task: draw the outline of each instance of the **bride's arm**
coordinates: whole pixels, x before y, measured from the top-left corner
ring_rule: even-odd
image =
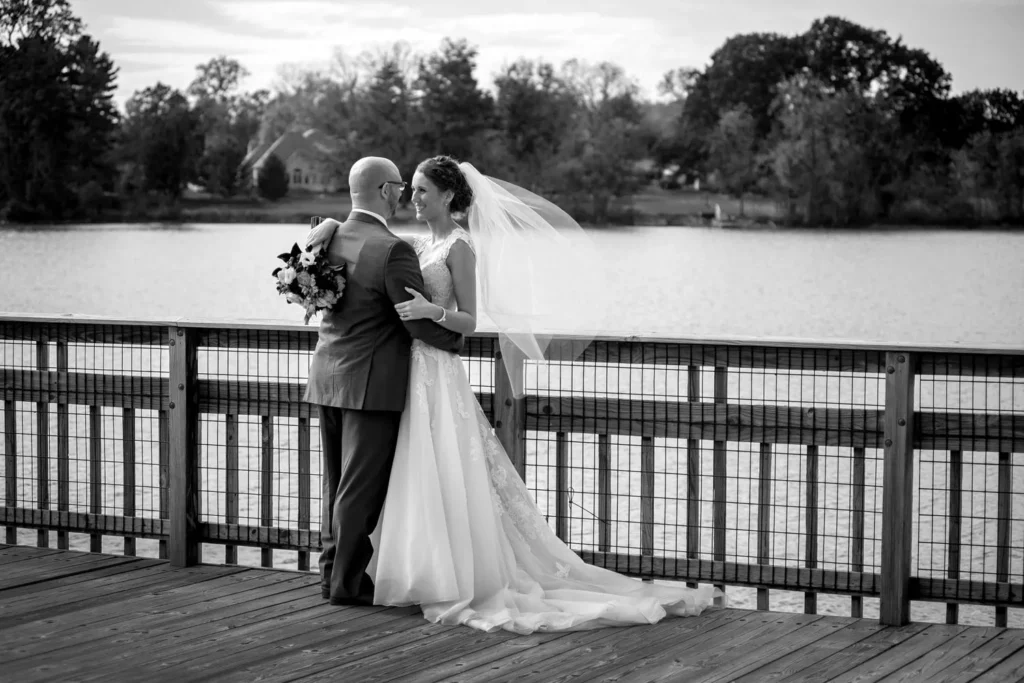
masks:
[[[440,306],[426,300],[421,293],[407,288],[413,299],[396,305],[396,310],[404,320],[428,319],[449,330],[464,335],[472,334],[476,328],[476,290],[475,275],[476,259],[472,250],[465,242],[458,240],[451,246],[446,262],[452,277],[458,311],[447,311]]]
[[[476,299],[476,259],[473,251],[465,241],[457,240],[451,247],[446,262],[451,273],[458,309],[457,311],[448,311],[443,322],[437,323],[449,329],[464,335],[472,334],[476,329],[477,322],[476,315],[477,304]]]

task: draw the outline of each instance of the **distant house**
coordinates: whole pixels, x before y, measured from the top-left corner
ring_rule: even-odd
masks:
[[[290,183],[289,191],[305,191],[319,193],[333,193],[343,188],[344,184],[331,168],[324,164],[323,158],[338,153],[340,146],[338,142],[315,128],[303,132],[286,132],[271,143],[258,145],[247,154],[241,165],[242,171],[251,177],[252,187],[256,186],[260,171],[272,154],[283,162],[287,170]]]

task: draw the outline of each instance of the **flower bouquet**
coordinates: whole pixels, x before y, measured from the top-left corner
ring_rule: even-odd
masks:
[[[333,266],[327,259],[320,244],[308,251],[303,250],[295,243],[290,252],[277,256],[286,264],[274,270],[272,274],[276,279],[277,291],[284,296],[289,303],[299,304],[305,311],[304,323],[308,324],[309,319],[316,312],[329,310],[340,301],[346,283],[344,265]]]

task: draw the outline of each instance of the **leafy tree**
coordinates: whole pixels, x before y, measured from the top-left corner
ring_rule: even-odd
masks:
[[[262,90],[251,93],[240,93],[241,82],[249,75],[247,70],[235,60],[220,56],[198,66],[196,76],[187,91],[193,100],[202,136],[202,154],[198,162],[198,179],[209,191],[227,196],[234,194],[239,186],[239,167],[247,152],[251,139],[257,134],[268,94]]]
[[[743,194],[754,187],[758,179],[757,166],[757,148],[756,123],[745,106],[741,105],[724,113],[710,139],[710,148],[709,167],[718,173],[721,185],[728,193],[738,196],[740,200],[740,215],[744,214]]]
[[[561,177],[560,189],[573,195],[589,197],[591,204],[591,215],[596,222],[605,222],[608,217],[611,200],[632,194],[639,187],[639,179],[633,168],[645,152],[641,126],[642,114],[638,99],[638,86],[617,66],[607,62],[592,66],[571,60],[563,66],[561,78],[576,100],[576,114],[566,135],[567,141],[561,152],[555,171]]]
[[[336,139],[346,140],[352,131],[358,112],[358,80],[352,78],[341,82],[323,71],[304,69],[284,69],[272,95],[268,97],[257,135],[257,144],[269,144],[289,130],[304,131],[314,127]]]
[[[89,36],[81,34],[82,23],[72,15],[65,1],[29,2],[0,0],[0,203],[11,202],[23,208],[14,212],[29,218],[70,217],[76,210],[78,188],[92,181],[108,184],[113,173],[107,156],[118,117],[112,101],[116,71],[110,59]]]
[[[289,187],[289,180],[286,166],[275,154],[271,154],[259,172],[257,182],[257,188],[260,196],[271,201],[276,201],[287,195]]]
[[[1019,219],[1024,216],[1024,127],[1013,130],[995,133],[987,131],[974,135],[965,146],[954,154],[953,173],[961,198],[973,204],[978,200],[990,200],[1000,216],[1007,218]]]
[[[708,133],[716,124],[721,113],[743,104],[756,122],[759,137],[765,137],[770,132],[773,122],[771,111],[778,84],[801,72],[807,65],[807,57],[801,38],[771,33],[740,34],[729,39],[711,55],[711,63],[695,80],[689,91],[684,110],[684,116],[688,125]]]
[[[420,150],[418,143],[422,134],[418,113],[411,88],[409,68],[405,62],[407,48],[397,43],[392,52],[374,56],[364,55],[365,64],[373,70],[365,87],[361,89],[353,129],[357,137],[349,147],[350,153],[335,155],[345,160],[346,165],[351,164],[357,156],[368,155],[384,156],[394,161],[402,171],[404,177],[410,177],[417,163],[432,150]]]
[[[188,181],[194,176],[202,144],[202,134],[199,114],[191,108],[185,94],[162,83],[158,83],[133,94],[126,104],[126,116],[123,128],[120,154],[122,161],[130,163],[137,171],[133,182],[139,189],[161,193],[175,201],[180,197]]]
[[[698,69],[685,67],[668,71],[663,76],[657,87],[658,93],[665,100],[660,102],[654,101],[644,103],[643,132],[648,156],[662,165],[685,160],[691,165],[693,156],[699,156],[702,150],[694,154],[691,148],[695,140],[690,140],[684,134],[682,122],[684,106],[701,73]]]
[[[701,72],[693,67],[681,67],[665,73],[658,85],[658,93],[672,101],[680,102],[685,100],[696,84]]]
[[[765,155],[780,186],[804,205],[804,221],[815,226],[824,223],[845,224],[856,221],[876,210],[874,192],[876,185],[865,142],[871,130],[869,110],[862,98],[848,91],[832,92],[829,84],[799,75],[782,84],[773,111],[779,122],[773,143]]]
[[[241,84],[250,74],[238,61],[222,55],[212,59],[207,62],[196,67],[196,76],[189,86],[187,94],[200,101],[225,102],[237,93]]]
[[[835,16],[829,16],[813,22],[810,28],[801,38],[806,51],[808,72],[833,92],[847,91],[865,94],[880,85],[891,53],[891,42],[884,31],[873,30]]]
[[[916,184],[911,178],[927,169],[926,175],[942,175],[949,162],[948,147],[955,146],[960,120],[948,99],[950,76],[927,52],[907,46],[899,39],[893,39],[885,31],[870,29],[838,17],[829,16],[814,22],[802,38],[807,50],[809,74],[835,93],[852,93],[871,103],[874,110],[897,124],[899,131],[890,141],[890,155],[883,165],[887,185],[907,188]]]
[[[471,159],[483,134],[492,125],[493,103],[490,95],[480,88],[474,74],[477,51],[464,40],[454,41],[446,38],[438,51],[421,60],[414,90],[422,117],[421,148],[432,153],[446,153],[461,159]]]
[[[1024,128],[1019,128],[1010,132],[1002,133],[997,144],[999,160],[997,178],[997,191],[1001,201],[1003,214],[1008,217],[1019,219],[1024,216]]]
[[[551,174],[553,161],[561,152],[569,137],[566,132],[571,128],[577,109],[575,97],[550,64],[520,60],[508,66],[495,79],[496,92],[495,115],[500,150],[506,154],[506,171],[509,177],[519,183],[536,190],[544,190],[550,183],[547,176]]]
[[[957,147],[962,146],[967,140],[982,132],[1001,133],[1024,127],[1024,99],[1017,92],[1007,89],[992,89],[990,90],[971,90],[952,99],[958,109],[960,128],[963,139]]]
[[[73,14],[68,0],[0,0],[0,44],[15,45],[23,39],[31,37],[65,44],[79,37],[83,31],[83,25],[80,19]]]

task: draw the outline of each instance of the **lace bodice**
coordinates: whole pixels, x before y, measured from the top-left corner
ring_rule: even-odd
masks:
[[[452,245],[459,240],[466,242],[469,247],[475,251],[469,232],[460,227],[451,232],[443,242],[435,244],[430,236],[414,238],[413,245],[418,257],[424,280],[424,284],[432,302],[449,310],[456,310],[457,306],[452,277],[446,263]]]

